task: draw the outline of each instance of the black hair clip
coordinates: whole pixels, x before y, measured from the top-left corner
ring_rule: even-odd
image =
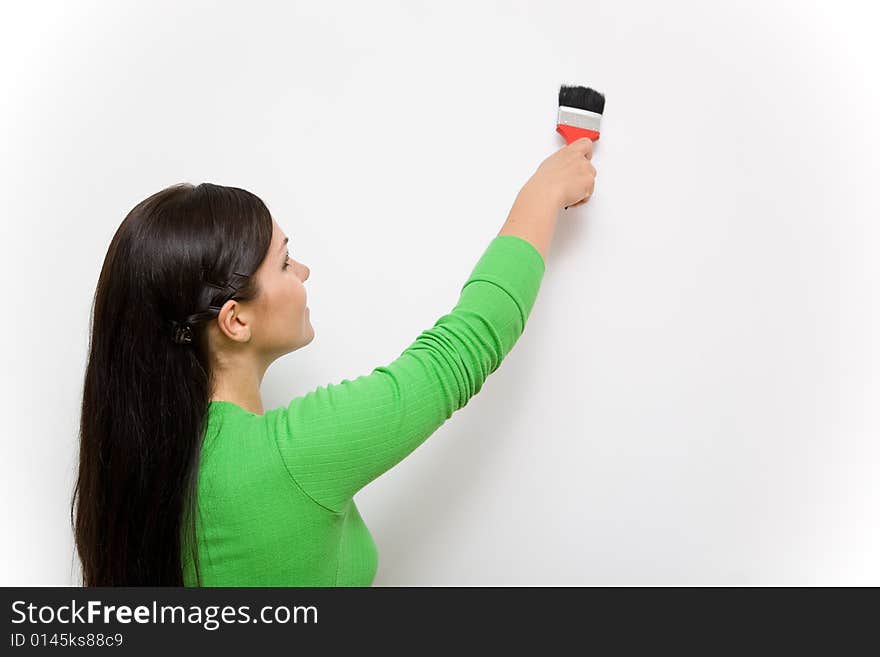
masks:
[[[178,322],[171,319],[171,323],[173,330],[173,342],[176,344],[190,344],[193,340],[193,334],[192,325],[186,322]]]

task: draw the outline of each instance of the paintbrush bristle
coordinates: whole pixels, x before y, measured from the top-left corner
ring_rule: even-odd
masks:
[[[559,106],[571,107],[585,110],[601,114],[603,113],[605,102],[605,98],[603,94],[589,87],[562,85],[559,91]]]

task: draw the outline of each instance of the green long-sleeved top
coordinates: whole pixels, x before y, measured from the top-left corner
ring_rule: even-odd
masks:
[[[352,498],[358,491],[409,455],[471,398],[498,367],[523,332],[543,278],[545,263],[539,251],[529,242],[515,235],[496,236],[482,255],[461,290],[459,302],[390,363],[354,379],[319,387],[259,416],[231,402],[215,401],[209,405],[198,475],[197,545],[203,586],[370,586],[377,570],[379,551]],[[193,563],[185,549],[183,556],[185,586],[195,586]]]

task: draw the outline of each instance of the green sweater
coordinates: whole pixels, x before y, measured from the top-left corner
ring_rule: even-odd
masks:
[[[479,392],[486,378],[495,371],[523,332],[541,283],[546,265],[539,251],[529,242],[512,234],[494,237],[463,286],[456,306],[422,334],[393,361],[355,379],[320,387],[260,416],[227,401],[210,402],[199,470],[197,536],[201,572],[204,586],[370,586],[377,571],[379,551],[352,498],[359,490],[404,459]],[[183,552],[185,586],[196,584],[190,556]]]

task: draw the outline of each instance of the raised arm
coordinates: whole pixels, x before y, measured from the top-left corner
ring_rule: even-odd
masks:
[[[453,414],[478,393],[487,377],[494,372],[522,334],[539,289],[560,208],[587,200],[592,193],[595,169],[589,161],[593,143],[585,137],[564,147],[545,159],[518,195],[501,230],[484,252],[461,290],[459,301],[451,312],[440,317],[432,328],[425,330],[393,362],[374,368],[371,373],[318,388],[294,400],[274,414],[279,452],[290,476],[308,496],[331,511],[340,512],[358,490],[407,457]]]

